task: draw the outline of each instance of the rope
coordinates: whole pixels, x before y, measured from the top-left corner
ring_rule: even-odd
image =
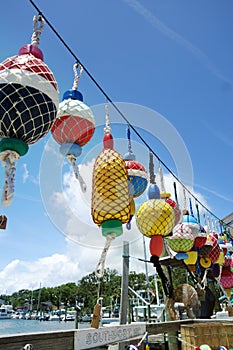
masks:
[[[158,168],[160,177],[161,185],[161,192],[166,192],[165,188],[164,181],[163,171],[161,166],[159,166],[159,170]]]
[[[37,15],[33,17],[34,31],[32,35],[31,42],[32,45],[38,46],[40,41],[40,36],[42,31],[44,27],[44,20],[41,15]],[[40,27],[38,24],[40,21]]]
[[[110,121],[109,111],[109,107],[107,103],[105,107],[106,113],[106,121],[104,130],[105,134],[107,134],[111,132]]]
[[[15,173],[16,169],[15,164],[16,160],[18,160],[20,156],[17,152],[9,150],[5,150],[7,151],[2,152],[0,156],[0,158],[2,161],[2,166],[5,167],[5,182],[2,193],[2,203],[5,207],[6,206],[10,205],[12,201],[14,193],[14,187]]]
[[[95,270],[95,274],[97,278],[102,278],[104,274],[105,261],[106,259],[107,253],[113,240],[115,239],[116,235],[115,233],[111,233],[106,236],[106,241],[105,246],[103,250],[99,261],[97,265]]]
[[[74,75],[74,80],[72,90],[77,90],[78,86],[79,79],[81,76],[83,71],[83,67],[78,63],[75,63],[73,67]],[[78,70],[79,68],[79,72],[78,74]]]
[[[82,177],[79,172],[79,169],[76,163],[76,158],[72,155],[70,154],[66,156],[66,157],[71,164],[73,168],[74,173],[77,180],[79,181],[82,192],[86,192],[86,185]]]
[[[190,215],[194,217],[194,215],[193,211],[191,198],[189,198],[190,211]]]
[[[149,166],[150,182],[151,184],[155,184],[155,178],[154,169],[153,154],[151,151],[149,154]]]
[[[179,206],[178,198],[177,191],[176,182],[173,182],[174,190],[175,200],[178,206]]]
[[[198,203],[196,203],[196,207],[197,217],[198,222],[200,225],[200,215],[199,210]]]

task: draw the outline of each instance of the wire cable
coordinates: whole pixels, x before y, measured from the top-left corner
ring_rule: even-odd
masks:
[[[202,206],[207,212],[221,223],[222,223],[222,220],[203,204],[181,181],[167,165],[160,158],[143,138],[133,125],[129,121],[123,113],[113,101],[109,95],[105,91],[81,61],[62,37],[58,32],[40,9],[33,0],[29,0],[33,7],[37,10],[39,15],[41,15],[50,28],[75,60],[78,63],[83,67],[83,69],[91,80],[105,97],[106,99],[130,127],[142,142],[148,149],[166,169],[174,178],[189,194],[194,200]],[[224,225],[228,227],[233,229],[233,226],[224,223]]]

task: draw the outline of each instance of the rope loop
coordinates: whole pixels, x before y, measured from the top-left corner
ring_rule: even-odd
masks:
[[[113,240],[115,239],[116,235],[115,233],[111,233],[106,236],[106,240],[105,247],[104,247],[99,261],[96,267],[95,272],[96,277],[100,279],[101,278],[102,278],[104,274],[105,262],[107,254],[108,251]]]
[[[73,67],[74,76],[74,80],[72,90],[77,90],[78,88],[78,86],[79,80],[83,72],[83,68],[81,64],[77,62],[76,62]]]
[[[5,169],[5,181],[2,193],[2,203],[5,207],[11,204],[13,198],[14,192],[15,170],[16,172],[15,162],[20,158],[19,154],[15,151],[9,150],[5,150],[7,151],[2,152],[0,156],[1,161],[2,159],[2,164]]]
[[[41,15],[36,15],[33,17],[33,21],[34,31],[32,35],[31,42],[32,45],[38,46],[40,41],[40,36],[42,31],[44,27],[44,20]],[[39,24],[40,21],[40,26]]]

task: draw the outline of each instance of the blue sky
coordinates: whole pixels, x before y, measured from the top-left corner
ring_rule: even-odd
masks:
[[[193,191],[220,219],[232,212],[233,197],[232,174],[232,153],[233,73],[232,66],[233,52],[231,40],[233,28],[232,18],[233,6],[231,0],[221,2],[214,0],[188,2],[184,0],[156,0],[82,1],[72,0],[68,2],[36,0],[36,4],[108,95],[130,115],[130,123],[140,128],[143,136],[162,160],[176,173],[177,162],[171,155],[176,149],[178,141],[173,140],[174,133],[162,128],[163,121],[174,128],[182,140],[190,157],[193,171]],[[10,207],[2,207],[0,212],[8,217],[7,229],[0,232],[1,251],[0,268],[0,292],[12,291],[21,288],[38,288],[40,283],[45,286],[54,285],[69,281],[76,281],[84,275],[93,271],[100,255],[100,249],[91,249],[89,238],[80,245],[72,235],[82,231],[78,224],[68,234],[52,221],[42,197],[40,181],[40,169],[50,169],[42,159],[51,144],[51,133],[30,148],[29,152],[17,162],[15,189],[15,197]],[[38,14],[30,2],[13,0],[10,6],[6,1],[2,5],[2,18],[0,23],[1,61],[16,54],[21,46],[30,42],[33,29],[33,16]],[[61,102],[63,93],[72,87],[74,59],[45,22],[39,46],[43,53],[45,62],[53,72],[58,83]],[[74,207],[81,217],[88,215],[90,191],[85,198],[86,209],[79,205],[81,193],[66,163],[62,171],[63,190],[69,203],[69,212]],[[95,108],[98,126],[104,124],[104,106],[106,99],[84,72],[79,83],[79,90],[84,94],[84,102],[90,106],[102,105]],[[91,176],[87,166],[99,152],[102,140],[101,127],[90,144],[83,151],[83,171],[89,184]],[[115,135],[124,141],[118,145],[122,153],[127,146],[125,124],[121,117],[110,110],[116,123],[121,123],[119,130],[115,128]],[[121,253],[120,248],[110,251],[107,266],[121,269]],[[148,152],[132,133],[139,159],[147,166]],[[57,214],[67,222],[67,209],[61,198],[56,197]],[[94,225],[89,229],[98,239],[98,247],[105,243]],[[151,124],[148,109],[163,117],[156,122],[156,117]],[[140,233],[136,252],[139,258],[143,255]],[[58,181],[56,172],[44,180],[49,184]],[[132,269],[141,270],[145,267],[132,260]],[[4,169],[0,168],[0,184],[4,181]],[[131,113],[137,105],[142,114]]]

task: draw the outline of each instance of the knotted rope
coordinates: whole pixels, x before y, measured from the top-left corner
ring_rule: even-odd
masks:
[[[74,80],[72,90],[77,90],[80,77],[81,77],[83,70],[83,68],[79,63],[75,63],[73,67],[74,75]],[[78,74],[78,70],[79,68],[79,72]]]
[[[115,233],[111,233],[106,236],[106,240],[105,245],[102,252],[100,259],[96,267],[95,272],[96,277],[100,279],[101,278],[103,277],[104,273],[105,264],[107,253],[113,240],[115,239],[116,235]]]
[[[76,157],[74,155],[70,154],[69,153],[66,157],[67,159],[71,164],[73,168],[74,173],[77,180],[79,181],[82,192],[86,192],[86,185],[81,175],[80,174],[78,166],[76,163]]]
[[[7,151],[3,151],[0,155],[0,159],[2,160],[2,166],[5,167],[5,182],[2,193],[2,203],[5,207],[6,206],[10,205],[12,201],[14,193],[14,184],[16,167],[15,166],[16,161],[18,160],[20,156],[17,152],[10,150],[5,150]]]
[[[40,36],[42,31],[44,27],[44,20],[41,15],[37,15],[33,17],[34,31],[31,38],[31,44],[35,46],[38,46],[40,41]],[[40,21],[40,26],[39,24]]]

